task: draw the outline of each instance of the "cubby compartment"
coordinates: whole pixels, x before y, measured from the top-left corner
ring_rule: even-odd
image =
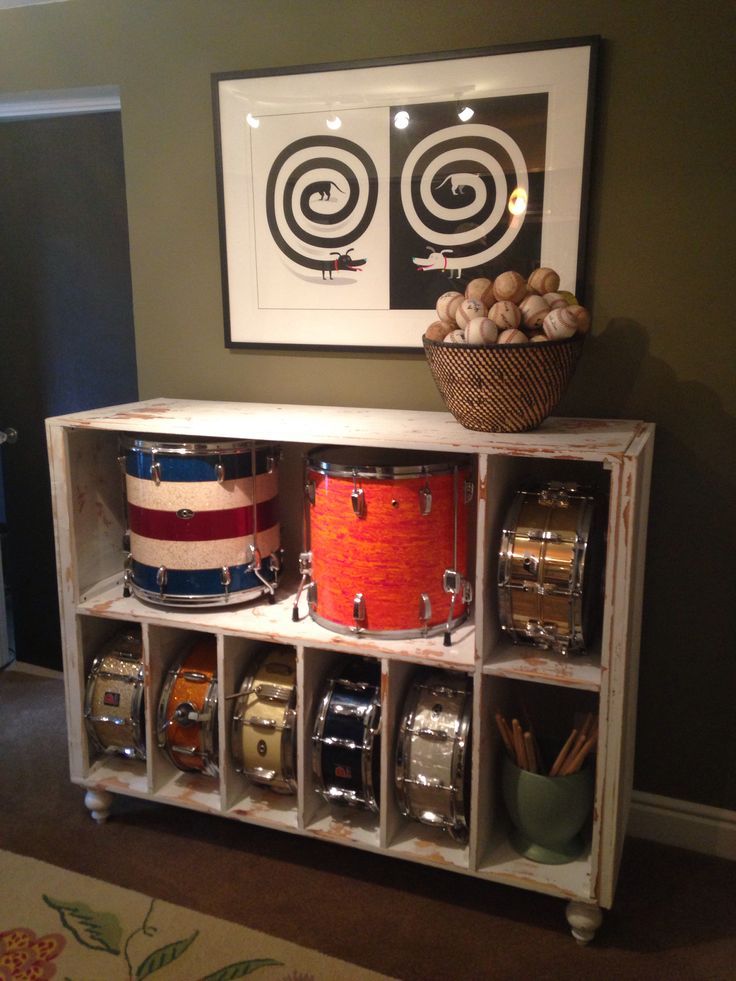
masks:
[[[151,750],[149,754],[152,791],[159,800],[217,813],[221,810],[220,785],[219,703],[218,638],[213,633],[165,627],[149,627],[148,657],[149,671],[147,711]]]
[[[389,665],[386,702],[387,714],[385,722],[386,749],[384,760],[386,790],[385,841],[390,852],[420,862],[468,869],[470,855],[469,842],[472,830],[471,783],[473,726],[473,678],[465,672],[393,662]]]
[[[548,419],[534,433],[471,433],[446,413],[305,406],[232,404],[160,399],[47,420],[67,696],[71,779],[93,792],[86,800],[97,821],[105,820],[115,793],[137,796],[396,857],[597,906],[612,905],[632,780],[636,689],[653,426],[630,421]],[[468,528],[467,557],[460,573],[473,592],[469,616],[446,637],[443,632],[359,630],[352,609],[335,623],[322,622],[303,589],[298,607],[299,555],[309,543],[305,530],[311,505],[305,462],[318,447],[353,447],[344,457],[359,461],[414,451],[428,464],[449,454],[469,458],[473,497],[462,492]],[[123,589],[129,525],[121,439],[186,442],[243,440],[273,447],[278,455],[278,516],[283,564],[275,596],[238,597],[212,604],[158,602]],[[577,485],[599,499],[604,546],[597,609],[601,619],[581,654],[513,642],[499,598],[499,555],[510,508],[520,490],[554,484]],[[503,790],[504,746],[495,713],[533,729],[548,768],[547,736],[559,747],[578,720],[593,712],[598,718],[593,802],[580,853],[560,864],[539,861],[511,821]],[[86,690],[94,659],[121,629],[141,631],[145,760],[103,751],[84,723]],[[214,675],[192,684],[181,697],[184,734],[201,722],[208,729],[207,767],[182,769],[181,763],[202,758],[194,744],[159,745],[170,718],[160,707],[183,655],[204,643]],[[324,798],[319,753],[326,746],[346,750],[356,742],[356,723],[368,712],[371,752],[329,761],[336,796],[370,787],[377,806],[366,808]],[[252,716],[238,712],[246,703],[241,690],[269,649],[296,665],[288,705],[278,679],[264,677],[264,703],[248,701]],[[385,592],[389,604],[403,590],[415,590],[413,553],[392,530],[405,505],[399,492],[387,496],[377,539],[394,543],[407,575]],[[350,662],[372,670],[373,702],[361,701],[360,671],[332,717],[324,715],[325,694]],[[462,724],[463,766],[450,762],[452,693],[465,685],[471,718]],[[286,731],[295,773],[275,792],[265,775],[278,770],[273,751]],[[322,575],[338,582],[349,566],[338,536],[328,547]],[[442,827],[458,795],[468,811],[467,829]],[[427,507],[440,503],[432,488],[418,495]],[[422,745],[411,746],[406,730],[416,724]],[[415,820],[416,812],[439,814],[437,824]],[[213,688],[210,700],[199,705],[200,683]],[[177,504],[176,518],[188,519],[194,508]],[[429,604],[449,610],[449,597],[442,594]],[[367,579],[382,586],[379,563]],[[350,583],[349,600],[357,602],[360,584]],[[422,691],[421,709],[415,683],[434,678]],[[573,565],[557,555],[557,572]],[[359,765],[363,782],[349,782]],[[420,589],[419,611],[429,609]],[[407,787],[417,791],[407,805]],[[361,768],[370,761],[369,781]]]
[[[220,760],[224,806],[228,816],[295,831],[299,826],[297,767],[297,718],[299,694],[297,683],[297,653],[294,647],[248,638],[224,636],[220,679]]]
[[[597,808],[597,745],[584,756],[584,766],[591,771],[589,813],[580,832],[581,851],[574,858],[539,861],[525,856],[514,844],[514,827],[504,793],[504,760],[511,758],[513,766],[527,771],[527,765],[518,766],[517,758],[508,751],[497,720],[497,715],[512,727],[516,720],[522,732],[531,734],[539,775],[548,776],[573,730],[578,734],[586,722],[591,733],[600,729],[600,707],[598,697],[592,692],[485,675],[482,679],[478,708],[477,744],[478,818],[476,845],[477,867],[480,874],[503,881],[528,880],[531,887],[547,891],[556,886],[562,891],[573,888],[582,895],[590,895],[591,885],[593,823]]]
[[[79,716],[81,727],[82,765],[88,779],[110,782],[137,794],[146,794],[148,789],[146,759],[149,747],[145,706],[145,665],[142,631],[139,624],[91,617],[78,617],[81,658],[79,662]]]
[[[379,659],[305,649],[302,663],[303,725],[300,743],[303,753],[303,782],[302,791],[304,828],[312,835],[365,847],[378,847],[380,840],[381,781],[380,776],[382,732],[381,708],[382,665]],[[354,748],[362,738],[365,747],[362,752]],[[376,809],[370,806],[374,800]]]
[[[517,677],[592,690],[600,689],[600,678],[606,553],[609,536],[610,472],[600,462],[496,456],[487,458],[487,474],[485,575],[487,612],[482,657],[485,672],[512,678]],[[552,613],[552,637],[535,641],[524,628],[524,619]],[[513,542],[517,556],[523,551],[516,537],[523,541],[530,521],[537,523],[528,558],[529,572],[522,572],[517,560],[511,560]],[[564,638],[582,632],[585,641],[580,649],[564,650]],[[537,572],[537,559],[547,562],[546,569]],[[570,628],[560,627],[559,619],[569,618]],[[555,620],[561,632],[555,636]]]

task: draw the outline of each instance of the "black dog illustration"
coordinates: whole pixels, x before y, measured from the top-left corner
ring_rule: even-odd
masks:
[[[355,250],[351,248],[344,253],[336,252],[331,252],[330,255],[337,257],[332,260],[317,261],[322,272],[322,278],[325,279],[325,273],[329,273],[329,278],[332,279],[332,275],[334,271],[362,271],[359,267],[366,264],[367,259],[354,259],[350,257],[350,253]]]

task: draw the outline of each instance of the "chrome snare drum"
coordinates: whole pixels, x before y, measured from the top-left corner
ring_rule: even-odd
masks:
[[[84,716],[87,732],[94,747],[101,752],[146,760],[144,714],[144,670],[142,660],[141,629],[131,626],[117,632],[94,659],[86,684]]]
[[[296,669],[296,652],[292,649],[281,647],[269,647],[256,656],[250,672],[243,681],[236,702],[231,725],[231,747],[237,770],[245,774],[255,783],[263,784],[280,793],[293,794],[296,790],[295,743]]]
[[[378,811],[380,760],[380,739],[379,734],[381,710],[380,691],[381,667],[379,662],[362,658],[346,658],[338,667],[336,673],[328,679],[317,716],[313,734],[313,768],[317,784],[317,791],[328,802]]]
[[[530,644],[564,654],[582,652],[588,647],[596,627],[601,604],[604,539],[600,501],[574,484],[549,483],[540,490],[520,490],[516,493],[505,522],[499,553],[498,584],[499,611],[502,629],[510,635],[514,642]]]
[[[397,743],[395,778],[399,807],[403,815],[424,824],[446,829],[453,838],[463,842],[467,838],[469,813],[469,769],[467,765],[472,705],[472,689],[470,679],[465,675],[442,670],[419,676],[410,689],[405,705]]]
[[[125,574],[125,592],[162,605],[214,605],[244,601],[263,595],[274,596],[280,565],[280,529],[278,517],[278,486],[277,453],[273,446],[238,440],[167,442],[148,439],[123,438],[130,553]]]
[[[157,725],[158,744],[175,766],[182,771],[197,771],[210,775],[218,774],[217,749],[217,701],[216,642],[213,636],[198,638],[180,660],[168,672],[159,701]]]

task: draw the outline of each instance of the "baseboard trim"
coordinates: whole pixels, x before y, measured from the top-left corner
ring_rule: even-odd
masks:
[[[633,836],[695,851],[717,857],[736,861],[736,811],[729,810],[642,792],[634,790],[629,818],[628,833]]]

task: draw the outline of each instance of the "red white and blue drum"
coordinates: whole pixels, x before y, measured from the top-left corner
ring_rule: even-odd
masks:
[[[468,542],[473,490],[471,465],[466,456],[424,453],[418,451],[344,447],[320,447],[307,457],[306,549],[299,558],[304,582],[309,579],[308,597],[311,618],[332,630],[413,638],[444,631],[446,644],[451,630],[466,617],[471,596],[468,568]]]
[[[244,441],[168,442],[133,438],[123,440],[130,551],[124,587],[142,599],[165,605],[213,605],[243,601],[275,592],[280,564],[277,451],[273,446]]]

